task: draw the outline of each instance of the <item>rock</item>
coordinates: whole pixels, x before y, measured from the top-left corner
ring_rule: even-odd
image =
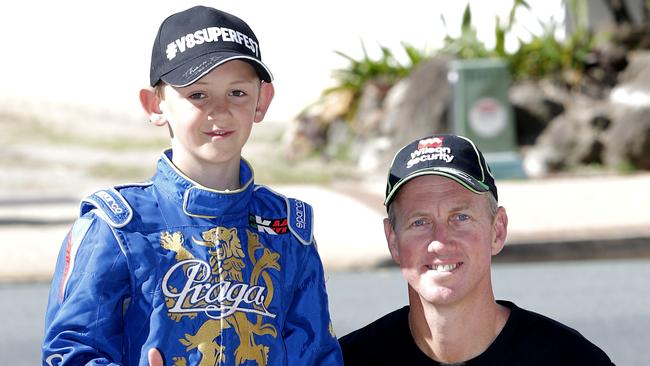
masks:
[[[377,80],[367,84],[363,89],[359,99],[358,106],[355,118],[356,123],[355,128],[360,138],[365,139],[369,137],[378,135],[380,131],[380,125],[384,115],[383,106],[386,96],[392,85],[385,81]]]
[[[626,169],[628,164],[637,169],[650,170],[650,107],[648,106],[641,108],[630,108],[619,105],[613,113],[614,116],[611,127],[604,136],[604,160],[606,165],[616,169]]]
[[[623,72],[619,74],[619,83],[611,92],[609,99],[612,103],[619,105],[626,105],[633,108],[644,107],[650,106],[650,52],[646,51],[634,52],[630,57],[630,61],[629,65]]]
[[[642,50],[644,51],[637,51],[629,53],[628,58],[628,65],[618,76],[618,83],[623,84],[634,81],[648,80],[650,77],[650,51]]]
[[[515,121],[517,142],[519,146],[533,145],[537,138],[547,126],[551,120],[564,112],[564,106],[560,103],[546,96],[543,89],[536,83],[528,81],[511,86],[509,93],[509,98],[513,108]]]
[[[344,90],[339,90],[326,94],[322,99],[321,103],[316,104],[313,111],[312,109],[309,113],[311,115],[318,115],[323,125],[328,125],[337,120],[345,117],[350,109],[352,102],[354,98],[354,94],[349,90],[342,89]]]
[[[523,160],[523,168],[528,178],[540,178],[548,176],[553,170],[560,170],[562,158],[558,151],[554,150],[552,146],[535,146],[526,150]]]
[[[371,139],[362,145],[357,164],[357,165],[361,172],[370,174],[379,171],[378,167],[384,166],[387,162],[383,159],[391,146],[391,140],[387,137],[380,137]]]
[[[436,57],[420,63],[407,78],[400,81],[389,91],[384,104],[384,118],[381,125],[381,135],[390,137],[391,143],[388,153],[384,160],[388,160],[388,164],[396,150],[416,138],[437,132],[444,132],[448,130],[448,117],[451,94],[449,84],[447,79],[449,59],[441,57]]]
[[[326,140],[326,127],[322,122],[317,115],[308,115],[304,114],[289,123],[282,138],[283,148],[285,152],[285,156],[290,160],[303,158],[316,150],[325,146]]]
[[[630,54],[630,64],[619,76],[620,83],[613,89],[609,99],[612,111],[612,118],[611,127],[603,140],[605,145],[604,158],[606,165],[616,169],[620,169],[627,165],[631,165],[637,169],[650,170],[650,51],[638,51]]]
[[[609,125],[609,116],[608,103],[588,98],[581,98],[569,107],[566,112],[554,119],[539,137],[532,151],[538,156],[534,162],[538,165],[546,165],[542,167],[535,167],[540,172],[551,172],[587,164],[602,163],[603,144],[600,137]]]
[[[353,94],[347,90],[340,90],[325,95],[319,102],[314,104],[301,113],[288,126],[283,137],[283,142],[286,156],[290,159],[296,159],[304,157],[315,151],[322,151],[326,148],[328,131],[331,124],[344,118],[348,112],[353,99]]]
[[[624,42],[611,41],[596,48],[585,59],[584,68],[564,70],[558,75],[537,81],[527,80],[515,82],[509,89],[509,99],[513,108],[517,142],[524,159],[524,168],[529,177],[538,177],[591,164],[605,164],[609,167],[631,166],[650,170],[650,121],[650,51],[629,51],[626,42],[642,43],[650,37],[630,28]],[[361,171],[369,173],[385,172],[397,149],[415,139],[429,134],[450,132],[449,119],[452,94],[448,76],[450,58],[437,56],[422,62],[406,77],[394,84],[380,77],[366,84],[358,99],[351,93],[332,93],[304,111],[287,130],[286,139],[290,157],[301,157],[317,151],[327,159],[344,157],[355,159]]]

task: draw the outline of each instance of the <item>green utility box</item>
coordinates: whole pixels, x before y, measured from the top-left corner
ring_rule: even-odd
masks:
[[[500,59],[470,59],[451,61],[448,78],[452,89],[451,127],[456,134],[468,137],[475,142],[484,155],[496,179],[521,179],[526,177],[523,168],[521,158],[517,152],[516,135],[512,107],[509,101],[508,94],[510,83],[510,73],[507,63]]]

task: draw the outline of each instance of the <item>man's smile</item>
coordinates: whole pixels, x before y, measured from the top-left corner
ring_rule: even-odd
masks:
[[[463,265],[463,262],[456,262],[458,263],[438,264],[434,264],[425,266],[430,270],[435,271],[440,273],[447,272],[452,272],[456,271],[459,267]]]

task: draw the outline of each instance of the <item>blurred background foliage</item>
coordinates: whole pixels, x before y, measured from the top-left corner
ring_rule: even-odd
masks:
[[[544,31],[540,34],[529,34],[529,39],[518,38],[518,46],[515,51],[506,51],[506,38],[513,30],[517,12],[522,11],[531,11],[530,5],[524,0],[515,0],[505,21],[497,17],[494,32],[495,45],[490,49],[480,38],[472,22],[472,14],[469,2],[464,11],[459,36],[446,35],[441,49],[431,51],[420,49],[403,42],[401,51],[407,55],[407,63],[400,63],[392,50],[380,45],[381,53],[380,58],[371,58],[362,42],[363,56],[358,59],[339,51],[335,52],[349,61],[348,67],[333,71],[335,86],[324,91],[323,96],[344,89],[354,94],[350,116],[354,114],[358,100],[365,85],[370,82],[390,87],[400,79],[406,76],[422,61],[437,54],[450,56],[457,59],[465,59],[493,57],[505,59],[510,66],[513,82],[528,79],[536,80],[544,78],[549,78],[561,81],[569,90],[581,81],[589,64],[590,56],[597,46],[609,40],[613,34],[606,31],[596,33],[588,27],[587,0],[566,0],[568,22],[574,25],[574,30],[566,35],[565,39],[558,39],[556,29],[566,24],[545,24],[539,21]],[[632,21],[629,12],[622,1],[603,0],[618,24]],[[647,20],[650,1],[644,0],[644,12]]]

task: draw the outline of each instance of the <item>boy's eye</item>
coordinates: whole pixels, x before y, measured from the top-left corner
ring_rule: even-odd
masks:
[[[241,90],[234,90],[229,94],[236,97],[242,97],[248,94],[245,92]]]
[[[189,99],[196,100],[204,99],[206,96],[205,94],[200,92],[196,92],[189,95]]]

